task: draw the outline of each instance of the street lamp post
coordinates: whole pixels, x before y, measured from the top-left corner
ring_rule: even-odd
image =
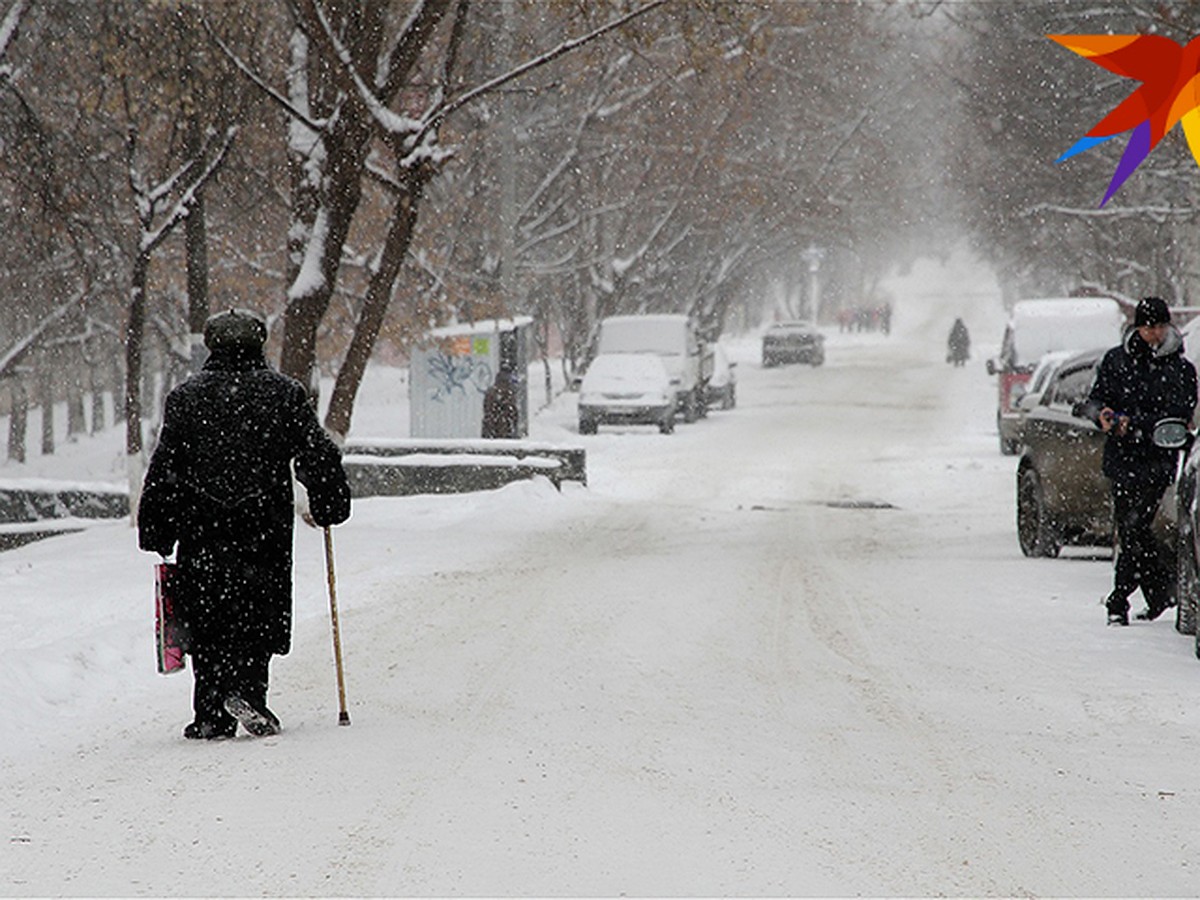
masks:
[[[807,264],[810,277],[810,310],[813,324],[817,324],[819,320],[820,299],[819,290],[819,268],[825,254],[824,250],[813,243],[802,253],[802,257]]]

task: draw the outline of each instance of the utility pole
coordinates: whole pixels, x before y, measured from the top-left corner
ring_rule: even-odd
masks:
[[[813,243],[803,252],[802,256],[807,265],[810,278],[810,312],[813,324],[819,324],[820,296],[819,271],[821,262],[826,252]]]

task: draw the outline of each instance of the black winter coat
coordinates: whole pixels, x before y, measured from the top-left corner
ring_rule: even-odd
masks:
[[[163,427],[146,476],[138,512],[139,543],[142,549],[169,555],[178,541],[176,603],[192,648],[236,647],[248,651],[284,654],[290,649],[292,606],[292,528],[295,515],[290,465],[294,459],[296,477],[308,490],[311,516],[318,525],[338,524],[350,517],[349,489],[337,447],[321,428],[301,384],[269,369],[260,350],[249,355],[226,351],[212,354],[199,374],[177,387],[167,397]]]
[[[1103,473],[1111,479],[1125,481],[1156,481],[1166,484],[1172,479],[1177,452],[1156,447],[1150,439],[1156,422],[1165,418],[1179,418],[1190,421],[1197,403],[1197,373],[1192,363],[1182,355],[1182,340],[1177,329],[1171,328],[1164,343],[1156,350],[1143,341],[1135,329],[1131,328],[1122,344],[1109,350],[1102,359],[1086,405],[1088,412],[1095,421],[1104,406],[1131,418],[1127,435],[1119,437],[1111,431],[1106,440],[1103,457]]]
[[[969,358],[970,338],[968,329],[962,319],[958,317],[953,324],[948,339],[948,350],[950,359],[964,361]]]

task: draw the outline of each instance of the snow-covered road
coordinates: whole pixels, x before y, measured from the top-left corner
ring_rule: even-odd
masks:
[[[540,416],[537,437],[587,443],[590,487],[520,484],[486,495],[363,501],[336,535],[352,727],[337,728],[319,535],[298,533],[296,648],[274,664],[272,703],[287,728],[279,738],[200,744],[182,741],[191,677],[157,678],[145,624],[150,557],[136,553],[128,526],[110,525],[0,555],[3,635],[0,890],[3,894],[412,895],[1194,895],[1200,878],[1200,664],[1168,621],[1107,630],[1099,601],[1110,579],[1108,560],[1073,550],[1057,561],[1022,559],[1013,534],[1013,460],[997,453],[992,385],[980,359],[954,370],[941,359],[948,324],[974,302],[912,278],[898,304],[896,335],[832,336],[826,366],[760,369],[751,340],[739,346],[739,406],[663,437],[650,429],[605,429],[590,439],[572,434],[570,399]],[[977,346],[998,334],[999,309],[975,311]]]

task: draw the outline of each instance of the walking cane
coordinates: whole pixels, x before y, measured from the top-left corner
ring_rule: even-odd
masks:
[[[332,634],[337,680],[339,704],[339,715],[338,724],[343,727],[351,724],[349,714],[347,710],[336,594],[336,584],[331,529],[327,525],[324,529],[324,538],[332,630]]]

